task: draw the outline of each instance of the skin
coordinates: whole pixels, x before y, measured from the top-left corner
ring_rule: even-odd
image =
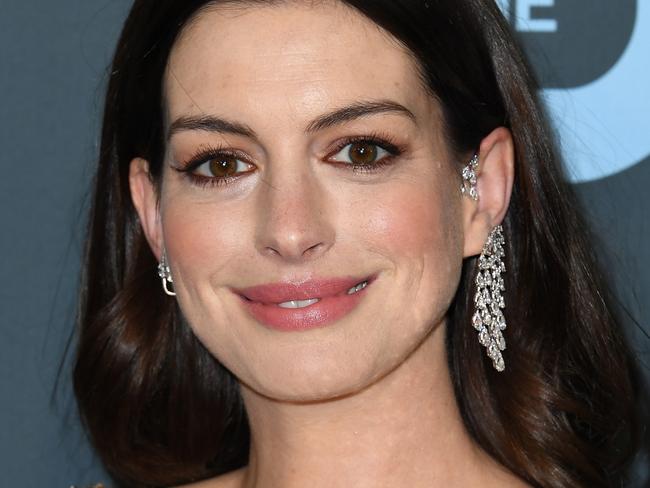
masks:
[[[461,164],[451,153],[441,128],[440,107],[422,86],[412,58],[393,38],[356,12],[335,2],[310,5],[293,2],[274,6],[222,7],[205,10],[185,29],[172,51],[164,82],[168,125],[180,117],[210,115],[247,125],[256,137],[200,130],[176,130],[169,139],[160,195],[149,178],[147,160],[133,159],[130,178],[132,196],[149,243],[158,259],[165,247],[179,304],[198,339],[239,379],[252,431],[251,463],[246,468],[196,485],[203,487],[315,487],[526,486],[480,450],[465,431],[453,393],[444,347],[445,315],[458,285],[463,257],[479,254],[491,228],[501,222],[508,205],[513,178],[513,144],[508,130],[499,127],[480,143],[479,202],[460,196]],[[300,332],[279,332],[262,326],[246,313],[231,289],[281,281],[298,281],[309,277],[366,276],[378,274],[358,307],[333,325]],[[227,186],[199,186],[177,170],[198,151],[215,145],[235,150],[245,159],[244,174]],[[357,174],[344,165],[345,153],[333,149],[348,136],[386,135],[404,152],[375,173]],[[413,118],[395,110],[368,115],[310,132],[305,130],[313,119],[357,101],[391,100],[410,110]]]

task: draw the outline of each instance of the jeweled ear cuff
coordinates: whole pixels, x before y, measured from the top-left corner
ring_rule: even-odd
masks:
[[[506,327],[506,320],[503,312],[505,308],[505,301],[502,293],[505,289],[504,281],[502,275],[506,270],[504,261],[505,255],[505,241],[502,225],[497,225],[491,231],[478,258],[478,269],[475,280],[476,290],[474,298],[475,310],[471,320],[473,326],[478,333],[479,343],[486,348],[487,356],[491,359],[493,367],[499,372],[504,371],[505,365],[502,352],[507,347],[503,333]],[[478,202],[477,176],[476,172],[479,162],[478,154],[474,154],[471,160],[462,170],[462,180],[461,193]]]
[[[166,294],[170,296],[175,296],[176,294],[173,290],[169,288],[169,283],[173,283],[173,280],[164,249],[161,255],[161,260],[157,267],[159,279],[161,277],[163,289]]]
[[[463,195],[467,195],[474,200],[478,200],[477,181],[476,169],[478,168],[479,160],[478,154],[476,152],[469,162],[462,170],[462,180],[461,191]]]

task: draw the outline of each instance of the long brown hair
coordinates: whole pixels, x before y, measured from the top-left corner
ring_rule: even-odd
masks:
[[[393,35],[415,55],[423,82],[442,107],[448,142],[459,155],[475,149],[486,135],[499,125],[511,129],[516,151],[516,178],[510,206],[503,223],[507,239],[506,260],[507,372],[500,374],[493,372],[470,325],[476,258],[466,259],[459,289],[449,312],[447,340],[450,368],[464,422],[476,442],[499,462],[532,485],[542,487],[601,487],[618,485],[634,444],[635,370],[612,307],[572,190],[564,181],[548,125],[537,98],[537,84],[500,11],[492,0],[344,0]],[[154,181],[160,179],[164,151],[162,78],[171,47],[186,23],[206,6],[220,1],[136,0],[124,27],[113,60],[105,106],[100,152],[87,238],[78,317],[78,349],[73,379],[81,416],[104,463],[116,479],[130,486],[165,486],[211,477],[246,464],[250,435],[236,379],[199,342],[184,321],[176,301],[162,294],[155,270],[157,263],[145,240],[130,198],[128,175],[129,161],[138,156],[148,160]]]

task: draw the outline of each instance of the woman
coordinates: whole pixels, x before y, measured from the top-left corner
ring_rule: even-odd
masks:
[[[184,1],[137,0],[133,7],[117,47],[109,84],[85,264],[75,385],[81,413],[97,449],[114,477],[131,486],[164,486],[194,482],[200,487],[437,486],[614,486],[632,447],[634,386],[632,365],[607,300],[573,196],[562,178],[531,75],[496,5],[486,0],[404,1]]]

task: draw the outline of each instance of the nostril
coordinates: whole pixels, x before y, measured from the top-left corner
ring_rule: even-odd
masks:
[[[268,251],[272,254],[274,254],[280,256],[281,256],[281,253],[276,249],[272,247],[268,246],[266,248],[267,252]]]
[[[322,242],[311,246],[304,251],[303,254],[304,255],[311,253],[317,250],[322,246],[323,246],[323,244]]]

